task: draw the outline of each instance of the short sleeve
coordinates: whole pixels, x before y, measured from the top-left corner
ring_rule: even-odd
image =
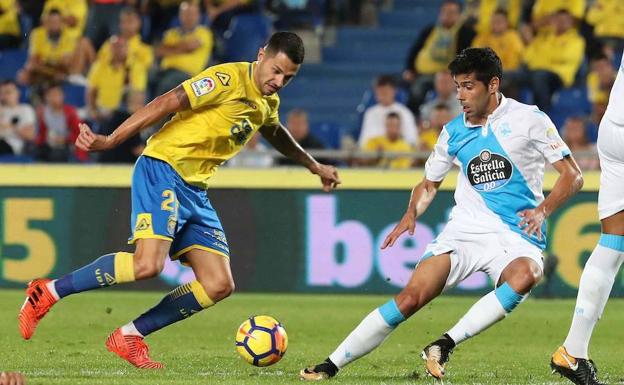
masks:
[[[554,124],[546,114],[536,108],[534,111],[535,117],[530,133],[530,138],[533,144],[540,153],[551,163],[557,162],[567,156],[571,153],[568,147],[560,136]]]
[[[238,86],[238,79],[232,70],[221,67],[211,67],[205,70],[194,77],[183,82],[182,85],[189,99],[191,108],[196,109],[207,106],[216,105],[228,100]]]
[[[425,176],[427,180],[434,182],[439,182],[444,179],[452,167],[454,157],[448,153],[448,145],[449,135],[447,130],[444,127],[440,134],[432,152],[426,162],[425,167]]]
[[[140,65],[130,65],[129,71],[130,77],[130,88],[135,91],[145,91],[147,84],[147,74],[145,69]]]
[[[87,81],[87,86],[90,88],[96,88],[98,83],[100,68],[100,63],[99,61],[95,61],[90,70],[88,74]]]

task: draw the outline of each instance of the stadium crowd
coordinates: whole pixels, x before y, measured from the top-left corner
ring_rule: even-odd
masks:
[[[125,119],[148,101],[212,64],[228,60],[228,36],[234,16],[260,13],[271,16],[272,27],[280,29],[310,29],[321,35],[328,25],[343,24],[374,25],[375,10],[392,6],[392,0],[90,0],[0,0],[0,50],[28,49],[27,59],[14,78],[4,80],[0,86],[0,161],[98,162],[132,163],[142,151],[145,141],[164,121],[112,152],[95,156],[77,151],[73,145],[81,121],[87,122],[100,133],[110,133]],[[442,126],[462,110],[455,96],[455,84],[446,67],[455,55],[466,47],[492,47],[501,58],[505,70],[503,83],[505,95],[535,104],[560,124],[560,132],[585,169],[598,169],[595,145],[598,124],[605,110],[624,44],[624,3],[620,0],[441,0],[437,22],[422,29],[405,55],[404,71],[399,74],[382,74],[373,80],[373,100],[362,109],[361,124],[353,130],[352,147],[356,155],[336,160],[340,164],[401,168],[422,166],[423,158],[408,156],[410,152],[428,153],[435,143]],[[585,87],[591,108],[588,114],[557,111],[552,105],[559,92],[572,87]],[[295,108],[286,119],[295,138],[307,149],[323,149],[323,141],[309,133],[307,111]],[[255,137],[239,161],[230,162],[237,166],[266,167],[288,163],[272,157],[260,139]],[[82,104],[65,95],[68,86],[84,94]]]

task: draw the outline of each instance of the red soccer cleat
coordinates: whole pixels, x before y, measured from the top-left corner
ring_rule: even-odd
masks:
[[[32,337],[39,322],[47,313],[54,304],[58,301],[47,288],[46,284],[52,280],[48,279],[37,279],[30,282],[26,290],[26,299],[20,311],[18,318],[20,332],[23,338],[27,340]]]
[[[147,369],[161,369],[165,367],[162,363],[154,361],[149,358],[149,349],[142,337],[130,335],[125,336],[121,334],[121,329],[117,328],[107,339],[106,344],[107,349],[138,368]]]

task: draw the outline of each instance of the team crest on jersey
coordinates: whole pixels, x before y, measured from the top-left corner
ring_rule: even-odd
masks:
[[[191,86],[196,96],[199,97],[207,94],[211,92],[215,87],[215,82],[211,77],[206,77],[191,83]]]
[[[483,150],[479,155],[470,160],[466,170],[468,179],[473,187],[480,192],[488,192],[499,188],[505,185],[511,178],[513,172],[513,168],[510,160],[499,154],[493,153],[488,150]]]

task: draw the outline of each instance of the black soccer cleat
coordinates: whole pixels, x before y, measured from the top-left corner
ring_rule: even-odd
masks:
[[[454,341],[445,333],[441,338],[426,346],[420,355],[425,362],[426,373],[438,379],[443,379],[445,372],[445,365],[448,361],[456,345]]]
[[[333,362],[328,358],[324,362],[313,367],[305,368],[300,371],[300,379],[308,381],[319,381],[328,379],[335,376],[339,370]]]
[[[557,373],[565,377],[575,384],[578,385],[606,385],[606,383],[600,382],[597,378],[597,370],[592,360],[572,357],[562,345],[552,356],[550,365],[553,374]]]

